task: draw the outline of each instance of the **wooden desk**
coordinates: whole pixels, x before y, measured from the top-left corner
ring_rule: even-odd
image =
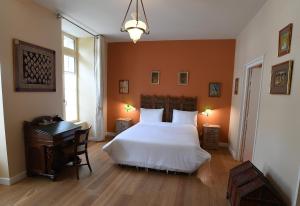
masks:
[[[51,123],[47,125],[41,125],[41,122],[35,120],[31,122],[24,122],[24,129],[25,145],[26,159],[27,175],[30,176],[37,175],[41,175],[46,176],[54,180],[57,176],[58,171],[66,164],[68,160],[64,156],[63,148],[68,145],[73,144],[74,135],[75,131],[80,129],[80,126],[74,124],[70,122],[62,121],[51,121]],[[51,117],[46,117],[50,120],[51,120]],[[39,120],[42,118],[40,116]]]

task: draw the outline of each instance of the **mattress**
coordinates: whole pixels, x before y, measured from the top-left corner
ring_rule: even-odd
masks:
[[[161,170],[177,171],[180,172],[191,173],[195,171],[205,162],[211,158],[211,155],[200,147],[197,128],[192,125],[186,125],[162,122],[158,123],[139,123],[131,127],[118,135],[111,141],[104,145],[102,149],[110,156],[115,163]]]

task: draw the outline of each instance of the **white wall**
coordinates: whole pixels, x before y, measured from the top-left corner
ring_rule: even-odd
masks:
[[[56,18],[55,14],[42,7],[38,6],[30,1],[18,0],[1,0],[0,5],[0,60],[2,68],[1,74],[2,78],[4,113],[6,140],[8,159],[8,168],[0,168],[0,175],[6,177],[13,177],[25,171],[25,160],[23,130],[22,129],[24,120],[30,120],[36,116],[47,115],[63,115],[62,75],[61,30],[60,21]],[[51,49],[56,50],[56,92],[39,92],[35,93],[27,92],[15,92],[13,81],[13,70],[12,41],[15,38],[38,45]],[[8,173],[5,172],[7,169]],[[1,153],[2,160],[2,150]]]
[[[297,196],[296,191],[297,185],[298,171],[300,163],[300,137],[299,133],[300,123],[300,112],[299,108],[300,102],[300,6],[300,0],[269,0],[241,33],[237,39],[236,56],[234,78],[239,77],[241,81],[239,85],[243,86],[245,73],[244,65],[256,58],[264,55],[262,94],[260,105],[258,128],[258,132],[255,149],[254,162],[271,180],[284,196],[288,203],[293,203]],[[291,59],[295,60],[291,95],[286,96],[282,95],[270,95],[271,66]],[[238,132],[240,124],[241,101],[243,94],[241,88],[238,96],[233,95],[232,100],[231,119],[229,137],[230,147],[236,154],[238,147]],[[294,24],[291,54],[281,57],[277,57],[278,41],[278,32],[290,23]]]
[[[85,38],[78,38],[78,89],[79,111],[79,120],[90,124],[94,127],[96,108],[96,97],[94,71],[94,37],[87,37]],[[90,132],[91,132],[91,136],[95,136],[93,128]]]

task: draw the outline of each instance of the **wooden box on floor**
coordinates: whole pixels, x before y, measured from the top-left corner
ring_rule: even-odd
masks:
[[[227,198],[231,198],[231,196],[234,184],[235,185],[241,185],[246,183],[253,179],[245,177],[242,181],[238,182],[239,181],[239,177],[243,176],[247,176],[242,174],[244,173],[244,172],[249,170],[253,170],[254,168],[254,171],[261,172],[249,161],[247,161],[237,166],[230,170],[229,178],[228,183],[228,185]],[[235,181],[235,183],[232,182]]]
[[[262,172],[257,169],[250,161],[248,161],[236,167],[231,170],[228,183],[227,197],[230,200],[231,206],[265,206],[263,205],[270,206],[281,206],[285,205],[281,198],[275,190],[270,183],[265,177]]]
[[[261,175],[260,172],[259,172],[252,168],[249,168],[249,169],[233,177],[232,182],[231,192],[230,201],[232,205],[239,205],[235,202],[237,201],[237,196],[239,193],[239,191],[238,191],[240,187],[250,182],[256,178]]]
[[[285,206],[285,204],[284,203],[275,190],[264,176],[258,176],[258,177],[246,184],[238,188],[236,199],[234,205],[239,206]]]

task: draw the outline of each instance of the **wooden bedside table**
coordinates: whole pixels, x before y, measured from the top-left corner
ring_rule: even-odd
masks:
[[[219,145],[219,139],[220,127],[221,126],[217,125],[204,124],[203,127],[203,147],[206,149],[218,149]]]
[[[129,118],[118,118],[116,121],[116,134],[118,134],[122,132],[132,126],[132,120]]]

